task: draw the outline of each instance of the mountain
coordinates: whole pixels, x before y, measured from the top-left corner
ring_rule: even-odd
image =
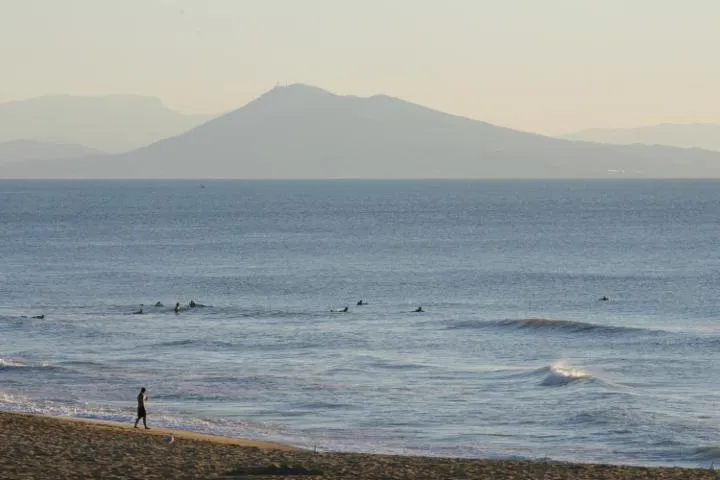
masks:
[[[158,98],[130,95],[115,95],[95,97],[62,95],[51,95],[25,100],[0,104],[0,142],[25,139],[64,144],[79,144],[107,152],[122,152],[138,148],[159,140],[185,132],[211,118],[206,116],[187,116],[166,108]]]
[[[624,144],[664,145],[685,148],[701,148],[709,150],[720,151],[720,124],[661,124],[659,125],[622,129],[605,129],[599,128],[589,129],[567,135],[563,138],[574,140],[590,141],[611,144]]]
[[[0,177],[13,178],[326,178],[605,178],[615,176],[646,178],[720,177],[720,154],[702,150],[652,146],[614,146],[552,138],[495,126],[479,121],[451,115],[382,95],[366,98],[339,96],[314,87],[294,85],[275,88],[243,107],[201,125],[185,133],[127,153],[103,157],[8,165],[0,168]]]
[[[29,140],[15,140],[13,141],[0,143],[0,164],[18,162],[25,160],[48,160],[64,158],[76,158],[94,155],[95,156],[102,155],[105,153],[98,150],[79,145],[71,144],[59,144]]]

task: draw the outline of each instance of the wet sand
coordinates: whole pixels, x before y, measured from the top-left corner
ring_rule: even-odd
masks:
[[[475,460],[365,454],[316,453],[278,444],[200,434],[184,431],[164,429],[134,429],[131,425],[0,412],[0,479],[238,479],[299,480],[332,479],[583,479],[591,480],[612,479],[720,479],[720,471],[705,469],[657,468],[528,461]],[[176,438],[171,445],[166,441],[171,434]]]

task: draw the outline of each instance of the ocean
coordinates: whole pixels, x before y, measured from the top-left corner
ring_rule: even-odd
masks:
[[[321,451],[345,451],[480,458],[503,458],[655,465],[707,466],[720,461],[720,415],[717,410],[720,381],[720,181],[204,181],[0,181],[0,410],[133,422],[139,387],[148,388],[148,424],[278,442]],[[204,307],[188,308],[191,299]]]

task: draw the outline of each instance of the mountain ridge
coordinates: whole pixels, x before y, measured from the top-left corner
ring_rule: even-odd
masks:
[[[663,123],[659,124],[627,128],[591,128],[568,134],[561,137],[572,140],[578,140],[621,145],[639,144],[650,145],[660,145],[673,146],[681,148],[702,148],[707,150],[720,151],[720,124],[710,123],[694,123],[688,124]]]
[[[105,155],[106,153],[96,149],[76,144],[62,144],[26,139],[19,139],[6,142],[0,142],[0,164],[5,164],[19,162],[27,160],[48,160],[66,158],[75,158],[89,156],[96,156]]]
[[[38,97],[8,102],[0,104],[0,142],[25,139],[64,144],[78,144],[106,152],[118,153],[135,149],[161,139],[184,132],[213,117],[185,115],[168,108],[159,98],[129,94],[117,94],[97,96],[85,96],[65,94],[51,94]]]
[[[340,96],[318,88],[297,84],[272,89],[243,106],[185,132],[126,153],[97,159],[91,158],[46,163],[44,171],[23,167],[0,169],[0,176],[19,178],[262,178],[266,179],[373,178],[606,178],[610,177],[659,178],[720,177],[720,154],[701,150],[688,150],[670,147],[618,146],[573,141],[523,132],[443,112],[385,95],[366,97]]]

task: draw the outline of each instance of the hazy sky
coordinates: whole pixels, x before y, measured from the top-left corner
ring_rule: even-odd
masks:
[[[368,95],[384,93],[449,112],[520,129],[551,134],[563,133],[589,127],[628,126],[666,122],[720,122],[720,2],[713,0],[356,0],[0,0],[0,103],[51,93],[89,94],[134,93],[160,97],[170,107],[186,113],[214,113],[236,108],[273,87],[277,81],[308,83],[341,94]]]

